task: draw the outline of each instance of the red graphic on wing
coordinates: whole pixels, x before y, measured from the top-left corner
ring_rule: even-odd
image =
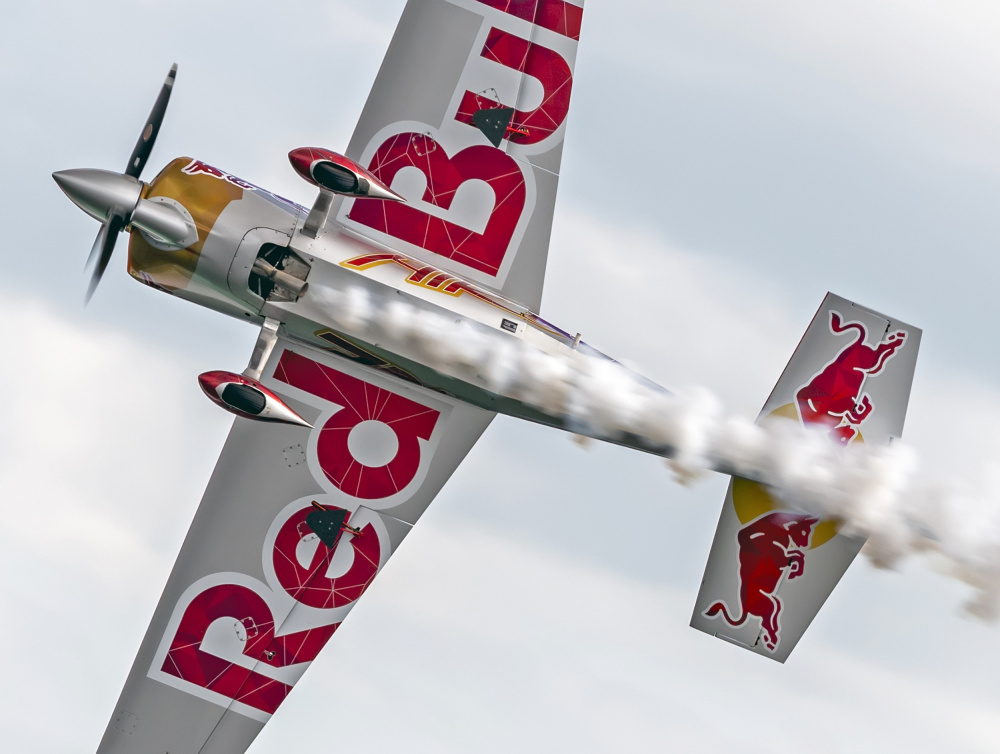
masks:
[[[504,309],[512,314],[516,311],[512,309],[506,308],[499,298],[483,293],[475,287],[435,268],[401,254],[380,252],[376,252],[346,260],[340,264],[351,269],[366,270],[383,264],[394,263],[408,272],[405,282],[422,287],[431,289],[454,296],[467,294]]]
[[[857,333],[856,339],[846,346],[805,385],[796,392],[796,400],[803,423],[827,425],[832,438],[842,444],[849,444],[858,434],[861,423],[871,415],[873,408],[870,396],[862,391],[866,377],[879,374],[886,364],[905,343],[907,332],[900,330],[890,334],[886,340],[873,347],[866,344],[867,330],[862,322],[843,322],[839,312],[830,311],[830,331],[837,335],[853,330]]]
[[[218,619],[231,619],[233,632],[239,632],[243,641],[243,655],[266,666],[281,667],[312,661],[338,627],[339,623],[276,637],[273,613],[262,597],[246,587],[228,584],[207,588],[192,600],[185,610],[162,667],[163,672],[225,696],[270,714],[274,713],[292,689],[289,685],[205,651],[201,647],[209,626]]]
[[[564,58],[555,51],[502,30],[492,28],[480,56],[537,79],[543,86],[543,96],[541,104],[532,111],[515,110],[512,123],[523,132],[512,136],[517,144],[533,144],[548,138],[564,122],[568,113],[572,88],[572,71]],[[502,103],[484,95],[466,91],[455,118],[461,122],[473,125],[472,115],[478,110],[502,107]]]
[[[739,614],[731,615],[725,603],[717,600],[704,611],[706,617],[721,617],[732,626],[741,626],[751,617],[759,619],[761,626],[760,639],[768,651],[775,652],[780,640],[780,616],[784,606],[776,593],[784,577],[795,579],[804,573],[805,559],[817,518],[784,511],[773,511],[746,524],[737,533],[738,557]],[[907,333],[901,329],[890,334],[883,341],[872,347],[866,343],[868,332],[863,322],[844,322],[840,313],[830,310],[829,329],[836,336],[853,330],[856,339],[846,345],[795,394],[802,423],[826,426],[832,440],[842,445],[850,444],[860,433],[860,427],[874,409],[870,396],[862,391],[867,377],[879,374],[897,351],[905,345]]]
[[[579,41],[583,12],[583,8],[561,0],[477,0],[479,2],[547,29]]]
[[[274,374],[276,379],[342,407],[322,426],[317,444],[318,459],[325,476],[339,489],[352,497],[368,500],[385,498],[402,491],[413,481],[420,466],[421,452],[420,440],[429,440],[441,412],[409,399],[323,365],[291,351],[284,351]],[[393,431],[398,442],[397,453],[387,464],[377,467],[365,466],[352,456],[348,441],[351,431],[364,421],[377,421],[385,424]]]
[[[397,173],[405,167],[416,167],[426,176],[427,187],[422,200],[445,210],[449,209],[459,187],[471,180],[483,180],[493,191],[495,198],[484,233],[480,234],[422,211],[408,204],[393,202],[355,202],[349,214],[351,220],[493,276],[498,274],[524,208],[526,199],[525,177],[516,162],[503,151],[485,145],[469,147],[449,158],[442,146],[427,134],[402,133],[390,138],[379,147],[368,166],[370,171],[389,187]]]
[[[346,573],[331,578],[326,575],[335,552],[323,545],[305,523],[306,518],[313,508],[306,507],[292,515],[282,526],[277,536],[273,553],[273,563],[277,579],[288,594],[302,604],[321,609],[341,607],[358,599],[377,575],[381,553],[377,532],[370,524],[362,528],[360,535],[352,535],[349,542],[343,537],[337,546],[353,548],[354,561]],[[307,567],[303,566],[296,554],[301,541],[310,538],[316,542],[316,548]]]
[[[783,578],[795,579],[804,573],[805,551],[808,547],[813,528],[819,519],[809,516],[777,511],[766,514],[743,527],[737,535],[739,550],[738,576],[740,611],[737,616],[731,615],[725,603],[719,600],[705,610],[704,615],[708,617],[721,616],[730,626],[741,627],[751,616],[761,621],[761,638],[767,650],[774,652],[780,640],[780,618],[782,603],[776,593]]]

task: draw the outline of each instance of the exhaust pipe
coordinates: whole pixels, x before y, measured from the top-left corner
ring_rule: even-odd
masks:
[[[279,270],[261,257],[255,260],[252,268],[254,272],[268,279],[278,286],[288,291],[298,298],[302,297],[306,292],[308,288],[308,283],[284,272]]]

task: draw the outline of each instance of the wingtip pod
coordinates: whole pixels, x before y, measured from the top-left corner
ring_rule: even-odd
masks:
[[[257,421],[290,424],[312,429],[313,425],[305,420],[272,391],[256,380],[245,376],[226,371],[217,370],[204,373],[198,376],[199,385],[209,399],[229,412],[241,417]]]
[[[781,498],[757,482],[734,477],[729,487],[691,622],[693,627],[783,663],[866,541],[850,533],[839,519],[824,519],[788,508],[794,491],[782,490]],[[806,426],[834,448],[859,450],[881,446],[901,437],[922,331],[828,293],[764,407],[756,423],[780,418]],[[848,495],[846,486],[817,479],[804,485],[816,494]],[[735,620],[722,605],[732,606]]]
[[[404,198],[386,185],[367,169],[348,157],[322,148],[302,147],[293,150],[287,155],[292,166],[299,175],[309,183],[333,193],[353,197],[405,202]]]

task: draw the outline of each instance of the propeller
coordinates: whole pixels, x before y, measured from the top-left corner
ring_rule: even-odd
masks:
[[[136,144],[124,174],[135,178],[139,177],[147,162],[160,129],[172,91],[176,76],[177,65],[173,64],[165,80],[148,118],[147,123]]]
[[[53,174],[53,178],[71,200],[102,224],[92,248],[85,268],[93,267],[84,303],[89,302],[109,263],[119,233],[127,227],[140,200],[142,185],[139,178],[149,158],[165,114],[178,69],[175,63],[167,75],[123,174],[88,169],[60,171]]]
[[[117,239],[118,233],[125,227],[125,221],[120,214],[111,214],[100,229],[88,259],[87,267],[93,266],[93,270],[85,298],[85,305],[89,303],[97,286],[107,267]]]

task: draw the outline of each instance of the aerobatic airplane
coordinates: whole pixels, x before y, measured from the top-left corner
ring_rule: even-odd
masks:
[[[103,754],[241,752],[248,748],[498,412],[667,457],[675,450],[651,432],[572,408],[574,381],[615,362],[538,316],[583,10],[582,0],[409,0],[352,138],[342,154],[313,146],[291,151],[291,167],[318,192],[308,209],[197,159],[176,157],[149,183],[140,180],[164,116],[177,68],[172,68],[123,174],[89,168],[57,172],[53,178],[72,201],[103,224],[93,248],[89,298],[108,265],[119,232],[129,232],[127,272],[148,286],[254,324],[261,331],[245,372],[212,371],[199,377],[207,397],[237,417],[149,626],[98,751]],[[731,482],[691,625],[762,655],[784,661],[863,543],[838,533],[837,524],[784,510],[763,486],[742,478]],[[835,444],[884,443],[901,433],[920,337],[919,330],[828,294],[761,413],[824,427]],[[530,390],[504,374],[502,354],[515,347],[573,367],[567,372],[534,374]],[[669,393],[635,375],[651,396]]]

